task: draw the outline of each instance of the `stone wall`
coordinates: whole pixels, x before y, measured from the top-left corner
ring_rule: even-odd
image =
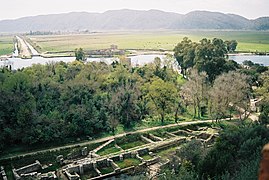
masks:
[[[149,138],[150,138],[155,141],[163,141],[163,139],[152,134],[148,134]]]
[[[108,159],[102,159],[97,161],[96,160],[96,164],[98,168],[107,167],[108,165]]]
[[[168,148],[175,145],[179,144],[186,141],[186,138],[179,138],[175,139],[168,141],[161,142],[157,145],[150,148],[149,150],[153,152],[163,149]]]
[[[140,156],[142,156],[148,154],[149,150],[149,148],[141,148],[143,149],[138,149],[137,151]]]
[[[141,140],[146,143],[152,143],[155,142],[150,139],[142,135],[141,136]]]
[[[15,171],[18,175],[25,174],[40,170],[42,167],[42,166],[38,160],[36,160],[35,163],[22,167],[18,169],[15,169]]]
[[[6,174],[4,170],[4,168],[2,165],[0,168],[0,179],[7,180],[7,178]]]
[[[120,155],[116,155],[118,156],[114,156],[109,159],[112,159],[114,161],[120,161]]]

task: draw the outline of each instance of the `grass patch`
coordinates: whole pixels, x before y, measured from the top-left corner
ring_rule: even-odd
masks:
[[[166,115],[165,118],[164,124],[161,123],[161,118],[158,116],[148,117],[144,119],[139,123],[134,124],[131,130],[138,130],[148,128],[162,126],[173,124],[175,124],[175,120],[173,115]],[[183,116],[179,116],[178,119],[178,123],[186,121],[190,121],[191,119],[187,117]]]
[[[168,135],[167,135],[166,131],[167,133],[167,131],[163,129],[157,129],[159,130],[151,131],[150,133],[156,136],[164,139],[168,139],[172,137]]]
[[[98,176],[97,172],[94,170],[90,170],[92,171],[88,171],[84,172],[84,173],[81,177],[82,180],[87,180],[94,177]]]
[[[121,147],[121,148],[125,150],[140,146],[145,144],[147,144],[143,142],[140,137],[140,134],[130,134],[132,135],[123,136],[125,137],[117,138],[115,139],[115,143]]]
[[[149,160],[153,158],[153,157],[147,154],[147,155],[140,156],[145,160]]]
[[[103,175],[106,174],[113,172],[115,170],[110,166],[108,167],[104,167],[99,169],[100,171]]]
[[[126,168],[132,166],[136,166],[140,164],[141,163],[138,159],[134,158],[127,158],[129,159],[125,159],[122,161],[115,162],[119,167],[123,169],[124,168]]]
[[[141,145],[147,144],[142,141],[133,141],[135,142],[131,142],[124,144],[120,145],[121,148],[125,150],[130,149],[136,147],[143,146]]]
[[[162,160],[165,160],[169,158],[169,156],[170,156],[174,153],[175,153],[177,146],[173,147],[163,150],[161,150],[155,153],[160,156]]]
[[[106,147],[97,152],[98,155],[102,156],[114,153],[121,151],[118,147],[117,149],[114,145],[110,147]]]

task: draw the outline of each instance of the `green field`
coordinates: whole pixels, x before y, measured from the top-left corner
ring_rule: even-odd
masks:
[[[0,36],[0,56],[3,55],[5,55],[12,54],[13,50],[13,36]]]
[[[177,43],[181,41],[183,37],[188,37],[194,41],[198,41],[204,38],[215,38],[213,37],[221,38],[225,40],[237,40],[239,43],[237,50],[242,51],[269,51],[269,31],[171,31],[139,32],[133,31],[135,32],[115,32],[107,33],[109,32],[100,33],[72,35],[58,35],[36,36],[29,36],[33,43],[40,47],[43,52],[73,51],[76,47],[77,48],[81,47],[86,50],[101,49],[109,48],[111,44],[116,44],[121,49],[137,49],[146,50],[150,49],[157,50],[161,49],[172,50]]]
[[[136,166],[140,164],[141,163],[138,159],[134,158],[127,158],[129,159],[125,159],[122,161],[115,162],[119,167],[123,169],[124,168],[126,168],[132,166]]]

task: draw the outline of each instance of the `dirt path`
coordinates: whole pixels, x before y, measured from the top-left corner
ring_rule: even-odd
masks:
[[[26,156],[31,155],[35,155],[39,153],[43,153],[61,150],[69,148],[74,148],[78,146],[85,146],[91,144],[103,142],[108,141],[112,139],[122,137],[126,135],[127,134],[132,134],[141,133],[149,131],[156,130],[164,128],[174,127],[178,126],[189,125],[195,124],[208,123],[212,122],[212,120],[196,120],[198,121],[184,122],[176,124],[172,124],[164,126],[161,126],[149,128],[144,129],[131,132],[119,134],[114,136],[111,136],[94,140],[80,143],[76,143],[71,145],[67,145],[54,148],[49,148],[45,150],[40,150],[33,152],[26,153],[22,153],[18,155],[10,155],[3,157],[0,158],[0,160],[9,159],[13,158]],[[228,120],[230,119],[224,119],[220,121]]]
[[[25,57],[31,57],[32,55],[35,56],[39,56],[40,54],[35,50],[33,46],[24,39],[18,36],[15,37],[18,39],[18,43],[20,44],[20,56]]]
[[[259,117],[260,116],[256,114],[248,111],[245,111],[245,109],[238,106],[236,107],[242,114],[242,116],[246,116],[250,119],[255,122],[256,121],[258,121]]]
[[[19,45],[20,43],[20,48],[19,55],[22,57],[31,57],[31,53],[30,50],[27,45],[25,41],[21,37],[17,36],[16,37],[18,40]]]
[[[148,168],[149,172],[149,176],[151,180],[156,180],[159,178],[157,176],[160,171],[161,164],[160,163],[156,163],[154,164],[149,166]]]

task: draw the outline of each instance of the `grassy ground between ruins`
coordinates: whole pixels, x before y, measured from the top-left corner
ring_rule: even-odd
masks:
[[[69,153],[79,151],[85,146],[81,147],[73,148],[69,149],[65,149],[54,152],[49,152],[32,156],[27,156],[19,159],[15,159],[7,161],[1,161],[0,164],[4,165],[7,175],[11,180],[13,179],[12,170],[12,165],[16,168],[32,163],[36,160],[40,161],[42,165],[52,164],[52,166],[42,172],[53,171],[60,167],[55,158],[59,155],[63,155],[65,159]],[[196,130],[200,127],[223,127],[232,126],[242,122],[236,120],[231,121],[227,121],[218,123],[205,123],[194,125],[189,125],[174,127],[164,128],[156,130],[149,131],[145,133],[150,133],[155,134],[161,138],[161,134],[165,134],[165,132],[173,132],[179,130],[185,130],[187,129]],[[117,139],[114,141],[124,149],[128,149],[137,147],[146,144],[140,140],[140,134],[134,134],[126,136]],[[171,154],[175,153],[177,146],[173,146],[166,149],[161,150],[154,152],[158,155],[162,157],[161,158],[164,162]],[[129,167],[133,165],[135,166],[141,163],[138,159],[133,158],[129,158],[121,162],[115,162],[122,168]],[[114,144],[112,144],[105,148],[104,147],[103,154],[109,154],[114,152]],[[101,145],[101,143],[97,143],[89,145],[87,149],[92,150]],[[141,157],[146,160],[152,159],[152,157],[148,155],[145,155]],[[105,168],[100,171],[103,172],[108,172],[112,170],[109,168]],[[92,177],[94,176],[90,173],[81,179]]]
[[[85,138],[84,139],[86,140],[76,141],[74,139],[66,140],[63,142],[55,142],[39,145],[33,145],[29,146],[25,145],[25,146],[20,145],[20,146],[15,145],[7,149],[6,148],[4,152],[1,152],[1,158],[10,157],[10,156],[19,155],[24,152],[28,152],[26,153],[33,152],[43,150],[45,150],[49,148],[53,148],[55,147],[71,145],[80,142],[78,143],[91,142]],[[143,121],[132,128],[128,129],[125,129],[122,124],[118,126],[116,131],[113,135],[112,132],[107,132],[103,134],[99,134],[97,138],[102,138],[111,136],[124,133],[131,132],[138,130],[154,127],[163,126],[157,116],[152,119],[144,120]],[[167,118],[169,119],[165,121],[165,125],[171,124],[175,124],[173,119],[171,118]],[[191,121],[193,120],[186,119],[184,121]],[[154,122],[149,122],[152,120]]]
[[[94,177],[98,176],[97,172],[93,170],[91,171],[89,171],[85,172],[81,178],[83,180],[87,180]]]
[[[165,161],[167,159],[175,152],[178,146],[173,146],[175,147],[171,147],[167,149],[161,150],[155,153],[157,154],[157,155],[161,157],[161,160]]]
[[[142,141],[133,141],[135,142],[131,142],[124,144],[120,145],[121,148],[125,150],[140,146],[145,145],[143,144],[147,144]]]
[[[103,175],[106,174],[113,172],[115,170],[110,166],[108,167],[99,168],[99,169],[102,175],[103,173]]]
[[[138,159],[134,158],[129,158],[127,159],[122,160],[124,161],[119,161],[115,162],[119,167],[123,169],[124,168],[126,168],[132,166],[136,166],[140,164],[141,163]]]
[[[118,148],[113,145],[114,146],[106,147],[97,152],[98,155],[102,156],[114,153],[121,151],[122,150]]]
[[[141,157],[145,160],[149,160],[153,158],[153,157],[147,154],[142,156]]]

